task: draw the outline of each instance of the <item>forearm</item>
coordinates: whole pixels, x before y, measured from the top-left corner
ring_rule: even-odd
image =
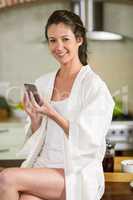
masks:
[[[37,104],[33,102],[35,107],[35,111],[40,115],[45,115],[53,120],[63,129],[67,136],[69,135],[69,121],[66,119],[52,107],[52,106],[45,102],[42,106],[36,105]],[[36,121],[32,121],[32,128],[31,126],[33,133],[39,128],[39,127],[41,123],[39,121],[39,124],[36,120],[36,118],[33,119]]]
[[[61,115],[57,112],[54,112],[51,117],[51,119],[55,121],[64,131],[67,137],[69,136],[69,121],[66,119]]]
[[[35,131],[36,133],[36,130],[40,127],[42,120],[42,118],[38,118],[40,119],[31,119],[31,127],[32,135]]]

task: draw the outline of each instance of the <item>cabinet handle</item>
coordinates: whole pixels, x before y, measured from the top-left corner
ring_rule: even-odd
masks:
[[[4,152],[2,153],[7,152],[11,149],[8,148],[4,148],[6,149],[0,149],[0,153]]]
[[[4,133],[10,131],[7,129],[2,129],[4,130],[0,130],[0,133]]]

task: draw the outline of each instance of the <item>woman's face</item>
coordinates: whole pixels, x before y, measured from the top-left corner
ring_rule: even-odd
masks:
[[[70,27],[64,24],[64,23],[61,23],[57,24],[52,24],[48,29],[48,34],[47,32],[48,38],[48,40],[49,48],[52,54],[57,60],[60,64],[66,64],[71,61],[78,58],[78,49],[79,47],[82,43],[82,38],[76,38]]]

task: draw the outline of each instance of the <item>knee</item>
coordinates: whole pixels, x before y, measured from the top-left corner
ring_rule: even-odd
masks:
[[[13,179],[11,169],[8,169],[8,168],[4,170],[0,173],[0,192],[2,192],[3,190],[3,192],[9,188],[9,187],[13,185]]]
[[[23,194],[21,194],[19,198],[19,200],[28,200],[27,197],[27,195]]]
[[[7,170],[3,170],[0,174],[0,190],[1,192],[6,190],[9,186],[10,185],[9,180],[10,182],[10,176],[8,175],[8,171]]]

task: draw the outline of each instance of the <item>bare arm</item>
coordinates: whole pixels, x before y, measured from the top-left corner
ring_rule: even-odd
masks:
[[[33,134],[40,126],[42,121],[42,117],[41,117],[37,119],[31,119],[31,128]]]
[[[44,101],[44,104],[41,106],[38,105],[35,100],[33,95],[31,93],[31,102],[34,109],[37,114],[41,116],[46,115],[57,123],[64,131],[67,136],[69,135],[69,121],[66,119],[51,106],[51,105]],[[34,117],[35,120],[32,121],[32,128],[33,132],[36,130],[41,122],[42,118],[41,118],[39,122],[39,117],[37,121]]]
[[[57,111],[53,112],[51,116],[49,117],[56,122],[64,131],[67,136],[69,135],[69,121],[66,119],[61,115],[57,112],[55,112]]]

